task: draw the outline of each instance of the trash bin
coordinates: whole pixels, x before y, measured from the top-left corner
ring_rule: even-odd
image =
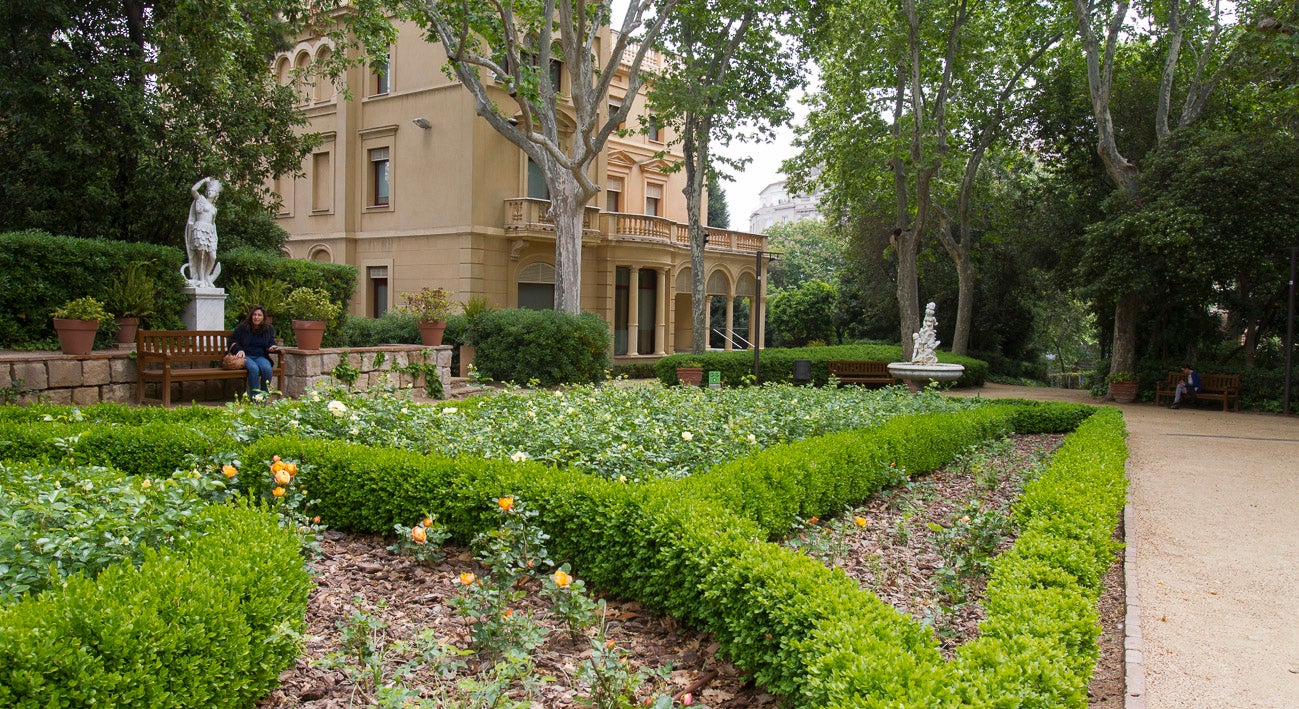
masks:
[[[797,359],[793,361],[792,373],[793,383],[800,385],[804,385],[811,382],[811,361],[807,359]]]

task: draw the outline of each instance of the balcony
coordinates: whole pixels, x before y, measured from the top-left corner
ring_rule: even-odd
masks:
[[[654,242],[689,250],[689,226],[661,217],[639,214],[604,212],[588,205],[583,218],[584,240],[595,239],[600,241]],[[505,230],[522,236],[547,236],[554,238],[554,223],[549,213],[549,201],[527,198],[507,199]],[[766,239],[764,235],[708,227],[707,252],[752,254],[766,250]]]

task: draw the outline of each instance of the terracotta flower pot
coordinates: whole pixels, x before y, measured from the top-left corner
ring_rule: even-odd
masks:
[[[139,325],[140,319],[136,317],[122,317],[117,318],[118,330],[116,336],[116,342],[120,345],[128,345],[134,343]]]
[[[292,324],[298,348],[309,350],[319,349],[320,347],[326,325],[326,321],[310,320],[301,320],[293,319]]]
[[[423,346],[438,346],[442,344],[443,334],[448,323],[444,320],[430,322],[420,321],[418,325],[420,332]]]
[[[53,322],[59,339],[62,353],[72,355],[86,355],[91,352],[99,324],[99,320],[83,320],[54,318]]]
[[[678,367],[676,371],[678,382],[684,386],[701,386],[703,381],[703,367]]]
[[[1110,396],[1116,403],[1131,403],[1136,400],[1138,385],[1138,381],[1125,381],[1123,382],[1110,382],[1108,390]]]

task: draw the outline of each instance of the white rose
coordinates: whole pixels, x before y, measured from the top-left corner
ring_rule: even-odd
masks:
[[[689,441],[693,439],[693,434],[689,431],[683,431],[681,434],[681,438],[686,441]]]
[[[331,400],[327,405],[328,410],[337,417],[343,417],[347,412],[347,407],[341,401],[335,400]]]
[[[519,463],[528,460],[528,456],[525,452],[521,451],[517,451],[510,456],[510,459],[514,462]]]

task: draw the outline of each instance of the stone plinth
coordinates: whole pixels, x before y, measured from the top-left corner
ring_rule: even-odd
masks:
[[[226,293],[223,288],[193,287],[183,287],[180,292],[190,298],[182,318],[187,330],[226,330],[224,321]]]

